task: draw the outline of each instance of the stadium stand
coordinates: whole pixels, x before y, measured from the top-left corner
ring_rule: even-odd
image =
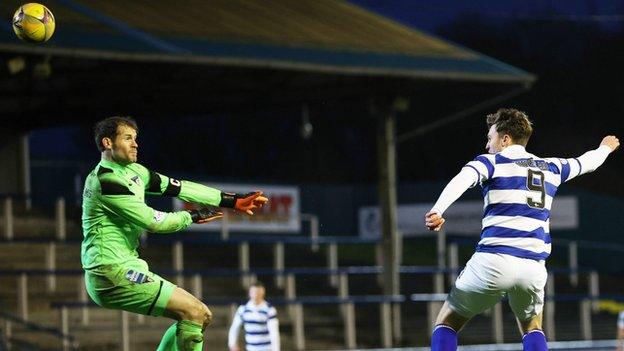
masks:
[[[204,300],[215,311],[215,326],[206,337],[216,344],[225,343],[228,324],[246,286],[257,278],[267,283],[271,293],[270,301],[279,307],[284,344],[290,349],[355,348],[359,346],[392,346],[397,335],[402,336],[407,344],[421,343],[426,340],[433,316],[443,298],[448,285],[460,267],[418,266],[402,266],[400,270],[403,282],[402,296],[383,296],[377,282],[383,267],[369,264],[375,262],[374,250],[355,261],[356,266],[345,266],[346,262],[353,263],[348,257],[335,261],[336,267],[327,266],[329,246],[334,244],[337,252],[351,246],[364,247],[378,244],[376,240],[321,236],[315,240],[305,237],[263,236],[231,236],[225,241],[216,234],[176,236],[167,241],[156,235],[145,242],[144,255],[149,258],[158,273],[171,278]],[[25,324],[34,322],[42,328],[73,336],[74,340],[50,336],[46,344],[65,349],[103,347],[139,349],[153,347],[160,337],[149,331],[160,328],[165,329],[168,323],[155,318],[133,316],[99,308],[89,300],[83,287],[82,271],[79,264],[79,241],[73,233],[64,240],[49,232],[36,235],[16,236],[1,241],[0,269],[0,296],[16,315],[8,337],[17,340],[28,340],[39,332]],[[583,268],[575,269],[552,267],[545,324],[552,340],[568,340],[580,337],[587,340],[608,337],[605,331],[613,318],[596,307],[602,300],[623,301],[622,296],[612,294],[614,290],[603,284],[603,291],[597,290],[600,285],[597,272]],[[492,342],[503,343],[517,338],[510,312],[505,304],[499,304],[488,317],[477,319],[468,337],[473,342]],[[275,269],[275,243],[284,245],[285,251],[294,254],[285,258],[283,268]],[[404,310],[401,321],[387,318],[394,305]],[[241,267],[241,253],[254,257],[253,264]],[[203,259],[221,251],[218,266]],[[311,248],[313,242],[321,245],[317,253]],[[174,268],[176,260],[182,262],[180,271]],[[176,251],[191,253],[174,258]],[[570,278],[575,273],[578,284],[573,284]],[[247,251],[239,249],[242,244],[249,245]],[[49,228],[57,228],[57,217]],[[177,243],[184,243],[186,247],[176,249]],[[449,246],[463,240],[449,240]],[[337,329],[343,332],[330,334]],[[338,314],[339,319],[329,317]]]

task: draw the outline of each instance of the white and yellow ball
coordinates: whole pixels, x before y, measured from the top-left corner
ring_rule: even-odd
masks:
[[[48,41],[53,35],[55,28],[55,19],[51,11],[43,5],[36,3],[28,3],[19,7],[15,13],[12,20],[13,29],[17,36],[22,40],[33,43],[40,43]]]

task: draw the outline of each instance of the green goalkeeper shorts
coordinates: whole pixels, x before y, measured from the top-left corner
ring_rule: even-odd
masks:
[[[103,265],[85,271],[85,282],[88,294],[97,304],[105,308],[118,309],[145,315],[162,316],[169,300],[175,289],[176,285],[149,271],[147,263],[141,259],[121,265]]]

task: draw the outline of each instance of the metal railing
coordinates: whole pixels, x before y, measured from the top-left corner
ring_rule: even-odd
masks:
[[[292,330],[295,348],[301,350],[305,349],[305,330],[304,307],[319,305],[338,305],[342,321],[344,342],[347,349],[355,349],[357,342],[356,313],[355,306],[365,304],[378,304],[380,316],[379,321],[380,340],[383,347],[392,347],[393,330],[392,321],[389,317],[391,306],[406,303],[420,303],[425,302],[429,305],[427,318],[429,329],[433,325],[432,321],[442,303],[446,298],[447,294],[414,294],[408,297],[401,295],[367,295],[342,297],[338,296],[310,296],[295,298],[272,298],[271,303],[278,306],[286,307],[292,323]],[[592,340],[591,302],[604,299],[624,301],[624,296],[618,295],[591,296],[587,295],[547,295],[546,299],[552,304],[557,301],[574,301],[579,303],[581,336],[585,340]],[[61,330],[65,333],[69,332],[68,312],[72,309],[81,309],[99,307],[93,303],[85,302],[54,302],[51,307],[61,310]],[[503,346],[503,313],[500,302],[494,307],[492,313],[492,329],[493,341]],[[119,317],[121,322],[120,337],[121,350],[126,351],[129,344],[130,326],[128,313],[119,311]],[[210,306],[230,306],[233,311],[242,301],[237,298],[222,298],[218,299],[204,299],[203,302]],[[547,317],[544,323],[549,342],[556,340],[551,328]],[[549,312],[547,307],[545,314],[555,312]]]
[[[4,343],[0,347],[4,347],[3,350],[11,350],[13,347],[12,343],[20,341],[13,338],[13,324],[21,325],[29,331],[45,333],[59,339],[61,343],[67,345],[66,350],[73,350],[77,348],[76,340],[75,337],[64,331],[56,328],[42,325],[28,321],[5,311],[0,311],[0,318],[3,322],[3,334],[0,342]]]
[[[270,300],[273,305],[286,307],[293,325],[292,330],[296,350],[305,350],[305,331],[304,306],[325,305],[338,305],[341,310],[345,348],[354,349],[357,343],[356,314],[355,305],[370,304],[379,304],[380,322],[380,336],[383,344],[391,347],[391,321],[388,317],[392,303],[401,303],[406,300],[404,296],[367,295],[342,297],[336,296],[310,296],[295,298],[275,298]],[[69,310],[74,309],[97,308],[101,307],[89,302],[55,302],[50,305],[60,311],[61,329],[64,333],[69,332]],[[120,350],[129,351],[130,330],[129,313],[124,311],[119,311],[120,325]],[[238,306],[242,301],[237,298],[222,298],[220,299],[204,299],[203,302],[210,306]],[[69,345],[63,341],[62,346],[64,351],[69,349]]]

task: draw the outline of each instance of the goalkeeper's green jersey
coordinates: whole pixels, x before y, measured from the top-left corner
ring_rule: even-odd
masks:
[[[154,233],[168,233],[184,229],[192,223],[191,215],[187,211],[169,212],[162,212],[149,207],[145,202],[145,194],[177,197],[184,201],[205,205],[219,206],[222,194],[219,190],[188,181],[179,181],[149,170],[136,162],[125,166],[106,160],[102,160],[87,177],[83,193],[83,201],[82,224],[84,237],[81,249],[81,259],[84,270],[108,264],[122,264],[138,259],[139,237],[144,230]]]

